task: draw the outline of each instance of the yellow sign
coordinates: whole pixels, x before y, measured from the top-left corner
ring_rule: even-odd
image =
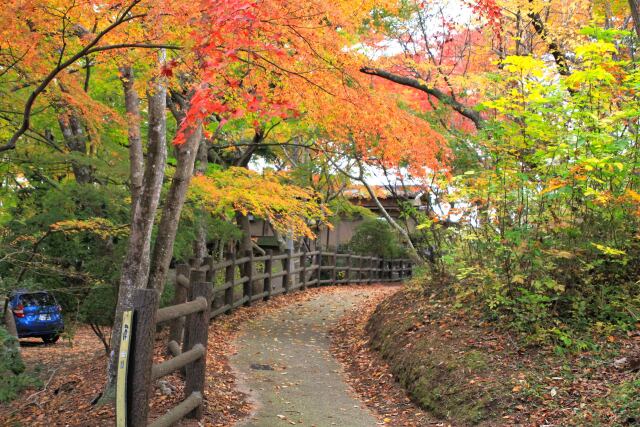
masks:
[[[127,423],[126,410],[127,375],[129,355],[132,317],[133,312],[130,310],[123,313],[122,329],[121,333],[118,362],[117,380],[116,387],[116,427],[126,427]]]

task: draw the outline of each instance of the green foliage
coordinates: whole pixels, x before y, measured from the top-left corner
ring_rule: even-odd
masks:
[[[613,390],[609,405],[623,425],[632,425],[637,423],[640,418],[640,380],[635,380],[624,382],[619,385]]]
[[[603,324],[609,333],[621,333],[634,326],[640,312],[640,243],[638,239],[640,196],[640,177],[637,172],[639,150],[636,125],[640,104],[637,96],[640,79],[639,64],[621,58],[625,33],[588,30],[584,32],[594,38],[574,49],[581,62],[571,75],[560,79],[541,61],[532,57],[511,56],[504,59],[494,97],[483,104],[483,108],[496,116],[472,140],[475,153],[480,152],[482,160],[474,166],[469,166],[467,154],[447,189],[447,199],[460,207],[464,220],[456,227],[446,228],[426,219],[420,231],[432,231],[440,243],[439,269],[436,273],[452,278],[461,304],[481,304],[488,317],[521,332],[528,344],[553,344],[559,351],[592,349],[595,337],[601,336]]]
[[[348,199],[342,197],[338,197],[329,202],[328,206],[332,214],[331,218],[331,222],[335,224],[341,220],[353,220],[365,218],[366,219],[374,219],[375,215],[370,210],[366,208],[350,202]]]
[[[19,344],[17,339],[9,334],[5,328],[0,325],[0,402],[6,402],[14,399],[21,390],[27,387],[36,385],[37,381],[30,376],[24,373],[25,367],[20,356]]]
[[[83,300],[80,307],[79,320],[85,323],[103,326],[109,326],[113,324],[115,309],[117,298],[117,288],[113,286],[97,285],[92,287],[87,295]]]
[[[368,218],[358,225],[352,238],[348,246],[349,250],[357,254],[382,257],[387,258],[400,258],[406,255],[405,251],[397,234],[392,228],[386,220],[372,219]]]

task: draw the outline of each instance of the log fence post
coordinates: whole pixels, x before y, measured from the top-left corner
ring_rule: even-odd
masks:
[[[347,284],[350,284],[351,282],[351,254],[347,254],[346,259],[345,278]]]
[[[317,267],[316,280],[317,278],[316,286],[318,287],[320,286],[322,270],[322,249],[319,245],[318,249],[318,253],[316,257],[316,263]]]
[[[188,316],[185,325],[189,335],[185,337],[185,351],[191,350],[194,346],[199,344],[204,347],[204,355],[195,361],[185,366],[185,395],[189,396],[194,392],[198,392],[204,396],[204,389],[206,369],[206,358],[208,335],[208,327],[212,295],[212,288],[210,283],[203,281],[207,277],[204,273],[197,270],[190,291],[190,302],[199,297],[204,297],[208,302],[205,310],[197,312]],[[186,416],[192,418],[201,419],[203,415],[204,405],[202,403]]]
[[[334,252],[332,257],[331,258],[333,262],[332,264],[331,279],[332,280],[331,285],[336,285],[337,277],[337,252]]]
[[[174,292],[173,305],[177,305],[186,302],[188,294],[188,288],[177,279],[181,276],[185,276],[188,281],[191,269],[188,264],[180,264],[176,266],[176,278]],[[179,344],[182,342],[182,338],[184,323],[184,318],[178,318],[171,321],[170,326],[169,341],[174,341]]]
[[[301,288],[304,290],[308,289],[307,288],[307,268],[306,264],[307,258],[307,254],[306,247],[303,247],[300,260],[301,267],[300,274]]]
[[[229,260],[230,264],[225,268],[225,286],[229,286],[225,289],[224,304],[227,305],[230,309],[233,305],[234,301],[235,273],[235,264],[236,258],[235,251],[231,253],[227,253],[225,259]]]
[[[130,350],[127,384],[127,424],[133,426],[147,426],[149,404],[152,387],[151,375],[153,360],[153,348],[155,333],[155,317],[159,298],[156,290],[150,289],[137,289],[133,296],[133,322],[131,342],[133,346]]]
[[[273,253],[270,248],[267,252],[268,257],[265,261],[265,268],[264,275],[265,273],[264,286],[264,292],[267,293],[264,299],[267,300],[269,299],[272,293],[272,277],[273,271],[272,267],[273,259]]]
[[[253,290],[253,267],[254,259],[252,250],[247,250],[244,256],[249,258],[249,260],[245,262],[243,270],[243,280],[247,279],[243,284],[243,297],[247,299],[244,304],[246,306],[251,306],[252,302]]]
[[[285,272],[283,276],[283,286],[285,294],[290,292],[291,287],[292,283],[291,284],[292,278],[291,274],[292,254],[292,249],[286,249],[286,256],[283,260],[283,268]]]

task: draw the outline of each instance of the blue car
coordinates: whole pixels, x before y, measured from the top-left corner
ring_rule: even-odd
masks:
[[[59,338],[60,334],[64,329],[64,325],[62,317],[62,311],[54,296],[45,291],[13,291],[9,297],[9,308],[13,313],[19,338],[36,337],[40,337],[46,344],[55,343]]]

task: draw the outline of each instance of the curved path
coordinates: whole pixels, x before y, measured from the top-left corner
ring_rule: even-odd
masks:
[[[348,310],[367,298],[367,288],[345,288],[321,294],[305,302],[291,305],[276,313],[260,317],[244,325],[235,342],[237,353],[230,358],[231,365],[238,375],[242,387],[250,396],[256,408],[251,417],[237,426],[262,427],[296,425],[322,427],[329,426],[352,427],[370,427],[379,424],[369,409],[352,394],[344,381],[341,367],[329,352],[328,329]]]

